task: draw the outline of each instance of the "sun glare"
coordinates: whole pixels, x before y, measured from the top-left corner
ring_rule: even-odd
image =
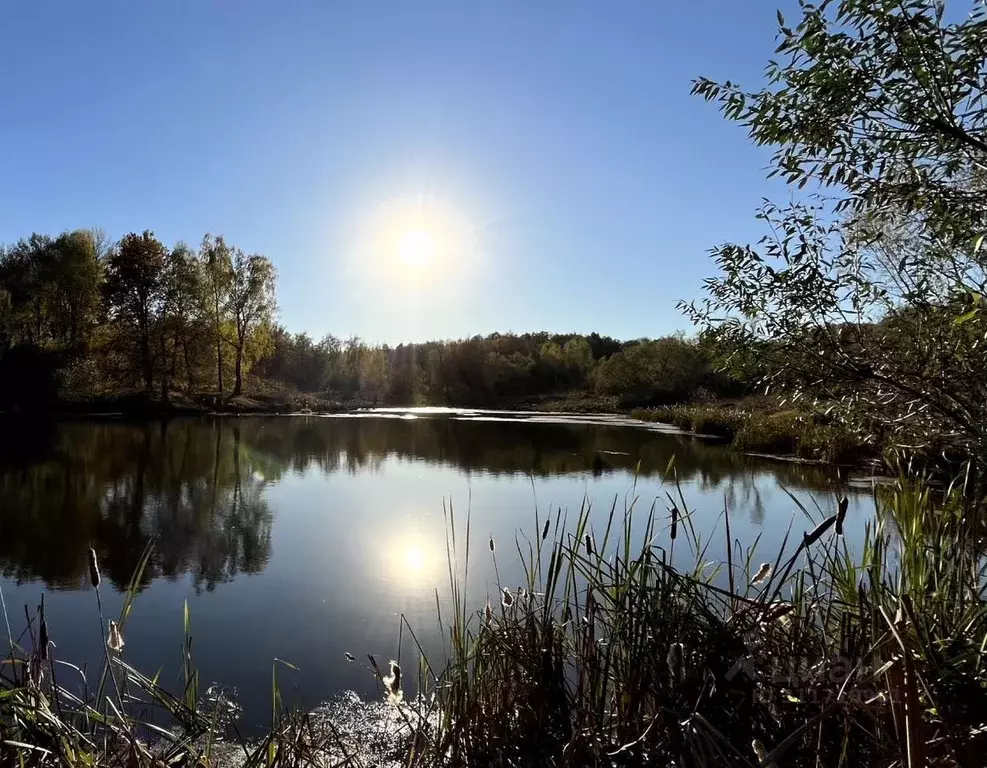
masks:
[[[425,557],[421,548],[412,545],[405,552],[405,565],[408,570],[414,572],[420,572],[423,568],[425,564]]]
[[[462,291],[468,280],[475,280],[479,254],[475,227],[461,211],[443,199],[421,195],[413,198],[395,198],[381,203],[369,210],[355,222],[353,252],[358,255],[359,273],[379,301],[387,293],[391,299],[420,299],[427,295],[435,297],[450,289]]]
[[[411,267],[420,268],[429,264],[434,260],[437,250],[435,241],[429,232],[420,228],[412,228],[404,232],[399,238],[397,244],[397,256],[405,264]]]
[[[409,519],[406,524],[390,530],[388,539],[380,543],[378,550],[382,577],[391,584],[414,588],[425,586],[433,586],[438,583],[439,567],[441,562],[433,540],[440,532],[434,531],[425,532]]]

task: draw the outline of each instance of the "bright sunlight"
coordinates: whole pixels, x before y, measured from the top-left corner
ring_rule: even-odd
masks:
[[[405,552],[405,565],[408,570],[415,572],[420,572],[423,568],[425,564],[425,555],[422,549],[416,546],[410,546]]]
[[[359,223],[355,241],[355,251],[361,255],[361,273],[374,282],[375,291],[381,291],[381,280],[392,280],[396,289],[405,292],[414,285],[419,291],[427,286],[431,290],[444,285],[462,286],[462,281],[472,273],[476,255],[476,239],[473,226],[462,212],[447,201],[424,195],[416,197],[392,199],[369,210]]]
[[[399,237],[397,244],[397,256],[405,265],[415,268],[421,268],[429,265],[435,258],[437,249],[435,240],[427,230],[420,228],[410,228]]]

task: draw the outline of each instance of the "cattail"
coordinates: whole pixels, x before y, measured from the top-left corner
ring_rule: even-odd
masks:
[[[774,621],[778,621],[788,616],[796,608],[793,603],[781,601],[777,601],[769,604],[765,617],[765,621],[769,622]]]
[[[489,598],[486,603],[484,613],[485,623],[489,625],[492,621],[493,617],[493,610]]]
[[[47,624],[42,607],[40,617],[39,640],[39,653],[41,661],[46,661],[48,658],[49,648],[49,636]]]
[[[837,517],[835,525],[835,531],[836,535],[843,535],[843,525],[848,509],[849,501],[847,497],[843,496],[839,501]]]
[[[764,765],[768,756],[767,750],[761,741],[755,738],[752,742],[752,748],[758,759],[760,765]]]
[[[493,554],[495,551],[495,543],[493,538],[491,534],[488,543],[489,549]]]
[[[674,541],[677,535],[677,528],[679,513],[676,506],[674,505],[670,508],[671,518],[670,539]]]
[[[550,519],[546,519],[543,529],[542,534],[542,538],[543,542],[547,538],[549,531],[550,523]]]
[[[771,575],[772,571],[772,567],[770,563],[764,561],[761,565],[758,571],[751,581],[751,586],[756,586],[761,584],[767,580]]]
[[[90,579],[91,583],[94,588],[98,588],[100,581],[100,577],[96,552],[91,546],[88,553],[88,563]]]
[[[38,606],[39,624],[39,653],[41,662],[48,660],[49,647],[49,635],[45,612],[44,593],[42,593],[40,606]]]
[[[808,533],[804,535],[802,547],[806,549],[820,539],[825,532],[836,522],[838,516],[834,515],[825,520]]]
[[[109,620],[109,637],[107,641],[107,645],[110,650],[117,652],[121,652],[125,644],[117,621]]]
[[[396,661],[392,660],[389,662],[390,670],[390,674],[383,679],[384,684],[388,694],[389,699],[394,703],[400,702],[403,698],[403,692],[401,689],[401,671],[400,667]]]
[[[672,680],[677,683],[681,682],[684,672],[684,647],[682,643],[676,642],[670,646],[666,659]]]
[[[507,588],[503,589],[503,594],[502,603],[505,608],[510,608],[514,602],[514,598],[512,594]]]
[[[590,534],[586,534],[585,539],[585,545],[588,557],[593,555],[593,544],[592,539]]]
[[[38,654],[32,654],[28,666],[28,688],[33,691],[40,693],[40,687],[43,681],[44,673],[44,669],[41,658]]]
[[[352,662],[356,662],[356,659],[354,655],[348,652],[345,652],[345,657],[347,661]]]

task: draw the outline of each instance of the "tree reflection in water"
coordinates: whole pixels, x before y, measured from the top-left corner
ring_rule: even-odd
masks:
[[[10,429],[0,459],[0,569],[3,575],[19,580],[42,580],[52,587],[71,589],[85,586],[86,550],[92,544],[99,554],[107,577],[120,589],[128,583],[146,545],[157,538],[145,579],[191,577],[197,590],[209,590],[241,573],[260,573],[271,556],[272,512],[266,499],[266,487],[288,473],[316,467],[323,472],[374,473],[389,456],[453,467],[465,473],[518,474],[544,476],[584,473],[598,477],[615,472],[639,473],[642,478],[665,474],[673,456],[675,477],[704,491],[720,490],[731,509],[745,511],[757,523],[764,514],[757,483],[772,477],[781,485],[820,491],[832,488],[833,472],[821,468],[752,459],[695,439],[627,427],[515,421],[483,421],[444,415],[418,419],[284,417],[204,418],[137,424],[111,421],[77,421],[52,426]]]
[[[0,565],[3,575],[20,580],[42,579],[51,587],[76,588],[86,584],[86,552],[91,543],[97,550],[105,576],[119,588],[127,585],[148,542],[157,537],[151,560],[144,574],[144,583],[161,577],[174,579],[190,573],[196,588],[210,590],[241,572],[261,572],[270,555],[272,515],[264,494],[263,465],[243,442],[240,426],[217,419],[210,421],[185,420],[159,424],[69,423],[56,427],[46,452],[18,462],[8,455],[0,473]]]

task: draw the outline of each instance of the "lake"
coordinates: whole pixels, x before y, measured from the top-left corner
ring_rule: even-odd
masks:
[[[721,446],[654,425],[615,418],[425,409],[394,409],[342,416],[213,417],[142,423],[103,419],[7,429],[0,455],[0,582],[13,634],[24,628],[24,606],[36,607],[43,591],[56,658],[97,668],[102,651],[99,619],[86,565],[89,545],[100,555],[104,614],[118,614],[124,590],[149,542],[155,545],[125,632],[125,660],[177,688],[182,653],[184,605],[188,604],[194,653],[203,689],[215,682],[236,693],[248,731],[269,718],[271,666],[276,657],[299,667],[277,672],[286,698],[311,707],[345,689],[372,698],[379,694],[370,673],[344,659],[345,652],[414,665],[415,651],[399,617],[404,616],[430,654],[442,655],[435,601],[444,604],[449,582],[446,547],[449,516],[454,517],[461,546],[469,516],[472,542],[468,588],[477,607],[502,584],[517,586],[522,578],[514,539],[518,530],[536,536],[536,515],[577,514],[582,503],[591,503],[598,536],[614,503],[621,514],[632,503],[642,525],[649,508],[666,517],[670,494],[683,497],[697,529],[710,544],[706,559],[723,559],[722,511],[729,508],[733,536],[745,547],[761,535],[758,560],[773,559],[791,522],[796,541],[811,526],[788,493],[811,509],[832,513],[838,493],[850,496],[847,539],[858,539],[873,510],[872,492],[864,487],[838,489],[834,470],[743,456]],[[487,546],[491,536],[496,543],[497,572]]]

